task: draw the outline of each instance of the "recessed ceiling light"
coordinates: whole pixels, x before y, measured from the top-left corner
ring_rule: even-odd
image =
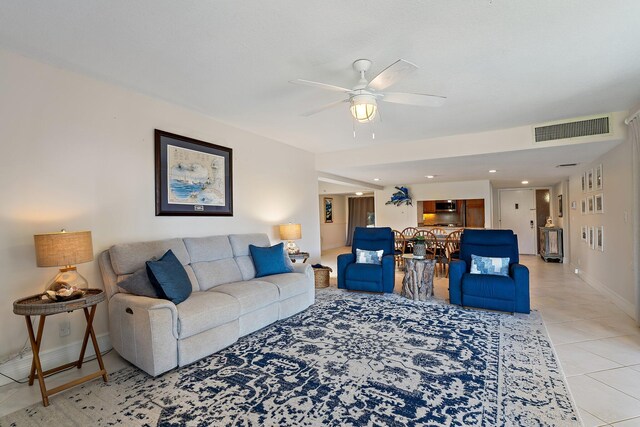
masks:
[[[355,195],[360,196],[364,195],[363,194],[363,192],[356,192]]]
[[[375,178],[372,180],[376,181],[380,181],[380,178]]]
[[[526,185],[527,184],[530,182],[526,180],[522,181],[521,183]]]
[[[498,171],[494,169],[491,170],[489,170],[489,173],[495,173]]]
[[[425,177],[428,179],[433,179],[434,177],[434,175],[426,175]]]

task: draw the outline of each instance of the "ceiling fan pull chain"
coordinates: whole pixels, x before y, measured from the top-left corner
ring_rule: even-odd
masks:
[[[352,118],[353,135],[354,140],[356,137],[355,122],[355,118]]]

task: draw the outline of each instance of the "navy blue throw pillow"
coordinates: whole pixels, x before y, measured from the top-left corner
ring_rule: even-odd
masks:
[[[182,302],[188,298],[192,291],[192,287],[185,269],[172,251],[168,250],[158,261],[146,261],[147,272],[150,280],[157,292],[162,298],[170,300],[175,304]]]
[[[286,273],[294,271],[286,265],[283,242],[270,247],[260,247],[249,244],[249,248],[256,271],[256,277],[260,277],[277,274]]]

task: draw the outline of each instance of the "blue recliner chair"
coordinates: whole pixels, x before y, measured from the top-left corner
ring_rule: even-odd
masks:
[[[495,310],[524,313],[530,313],[529,278],[529,271],[527,267],[519,264],[519,257],[517,237],[512,230],[465,230],[461,236],[460,245],[460,260],[452,261],[449,272],[449,297],[452,304]],[[509,276],[470,273],[471,261],[471,254],[486,257],[509,257]]]
[[[352,244],[352,253],[339,255],[337,260],[338,264],[338,288],[361,291],[392,293],[394,288],[395,270],[394,247],[394,236],[391,228],[375,228],[355,227]],[[356,249],[367,250],[384,250],[381,265],[356,263]]]

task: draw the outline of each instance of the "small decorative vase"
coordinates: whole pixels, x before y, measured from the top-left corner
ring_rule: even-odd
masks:
[[[423,259],[426,255],[426,246],[424,241],[415,241],[413,247],[413,254],[414,258],[416,258]]]

